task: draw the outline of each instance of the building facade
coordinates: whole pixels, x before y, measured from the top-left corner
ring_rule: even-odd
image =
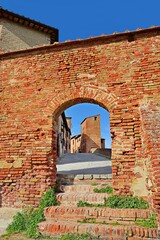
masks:
[[[84,119],[81,124],[81,134],[76,135],[71,137],[71,153],[92,153],[96,151],[98,149],[105,148],[105,139],[102,139],[101,137],[100,124],[100,115],[94,115],[96,116],[91,116]]]
[[[81,151],[81,134],[77,134],[79,135],[72,136],[71,139],[71,153],[80,153]]]
[[[94,152],[96,148],[101,148],[101,139],[100,122],[100,115],[96,115],[84,119],[81,124],[81,152],[87,153]]]
[[[2,52],[6,52],[20,50],[27,49],[33,47],[51,44],[58,41],[58,29],[51,27],[36,21],[19,15],[4,9],[0,6],[0,53]]]
[[[60,157],[67,153],[70,153],[71,143],[71,129],[70,131],[71,123],[71,119],[69,116],[68,118],[66,117],[64,112],[59,116],[58,120],[58,124],[57,139],[57,156]]]

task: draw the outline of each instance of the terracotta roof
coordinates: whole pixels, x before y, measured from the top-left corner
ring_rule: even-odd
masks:
[[[9,11],[4,9],[0,6],[0,18],[4,18],[9,20],[20,24],[25,26],[36,30],[39,31],[50,34],[51,38],[52,38],[52,42],[58,41],[58,29],[55,28],[44,24],[39,22],[26,17],[20,15]]]

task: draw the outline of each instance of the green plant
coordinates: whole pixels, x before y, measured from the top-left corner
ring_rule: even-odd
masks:
[[[43,212],[43,209],[38,209],[36,210],[35,210],[30,214],[26,220],[26,230],[25,234],[29,237],[37,237],[37,239],[40,235],[40,234],[37,229],[37,224],[40,222],[45,220]]]
[[[43,195],[39,202],[39,207],[37,208],[41,208],[45,209],[43,208],[50,206],[55,206],[60,204],[56,197],[55,192],[55,190],[53,189],[48,190],[44,195],[43,193]]]
[[[109,225],[116,226],[121,225],[126,226],[126,224],[121,224],[118,222],[104,222],[106,221],[100,222],[97,221],[93,218],[85,218],[82,220],[78,220],[79,223],[85,223],[100,224]]]
[[[13,222],[7,227],[7,233],[9,234],[13,233],[17,233],[22,232],[26,230],[25,221],[25,216],[24,212],[20,213],[19,211],[13,218]]]
[[[104,204],[106,207],[115,208],[132,208],[143,209],[147,209],[149,206],[148,202],[142,199],[138,199],[138,197],[122,196],[112,196],[106,199],[104,199]]]
[[[85,218],[82,220],[78,220],[78,222],[83,223],[96,223],[95,218]]]
[[[117,226],[121,225],[125,226],[127,224],[120,224],[120,223],[116,221],[117,222],[112,222],[109,224],[113,226]]]
[[[113,188],[109,186],[104,187],[99,189],[100,188],[94,188],[94,190],[92,190],[96,193],[104,193],[113,194]]]
[[[112,196],[104,199],[104,204],[94,204],[83,201],[79,201],[77,204],[77,207],[102,207],[119,208],[126,208],[143,209],[147,209],[149,206],[148,202],[142,199],[138,199],[138,197],[120,196]]]
[[[0,236],[0,239],[3,240],[1,239],[6,240],[11,240],[9,239],[18,240],[26,240],[31,238],[26,238],[26,236],[25,236],[21,233],[16,234],[18,233],[15,234],[4,234]],[[41,239],[49,240],[53,240],[53,237],[45,236],[40,236],[35,238],[38,240],[43,240]],[[59,240],[57,238],[54,240]]]
[[[7,233],[7,234],[0,235],[0,237],[4,240],[8,240],[10,238],[11,234]]]
[[[58,239],[59,240],[96,240],[100,239],[87,233],[85,234],[67,234]]]
[[[55,194],[56,193],[60,193],[61,192],[60,187],[60,186],[57,182],[54,187]]]
[[[104,207],[104,204],[95,204],[89,203],[81,200],[77,203],[77,207]]]
[[[90,186],[97,186],[99,184],[95,182],[94,182],[90,184],[92,185]]]
[[[52,189],[50,189],[44,194],[43,195],[39,202],[39,205],[37,209],[31,208],[25,209],[21,214],[20,212],[14,217],[13,221],[7,228],[7,232],[10,233],[17,233],[24,232],[27,237],[39,238],[41,234],[38,232],[37,228],[37,224],[40,222],[45,220],[44,215],[44,208],[50,206],[54,206],[59,205],[59,203],[56,198],[55,193],[56,192]]]
[[[136,225],[141,226],[147,228],[156,228],[157,226],[157,220],[156,222],[157,218],[157,216],[158,215],[154,214],[153,215],[152,214],[148,220],[146,219],[136,220],[135,223]]]
[[[91,207],[91,204],[87,202],[81,200],[77,203],[77,207]]]
[[[127,228],[126,233],[127,234],[125,234],[128,240],[129,233],[129,230]]]

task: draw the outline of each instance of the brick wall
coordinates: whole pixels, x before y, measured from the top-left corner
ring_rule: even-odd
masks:
[[[34,46],[39,46],[45,44],[50,44],[50,35],[45,33],[40,32],[35,30],[21,25],[12,21],[11,21],[4,19],[0,21],[0,33],[1,37],[0,45],[2,49],[6,52],[8,51],[12,51],[22,49],[27,49]]]
[[[96,116],[86,118],[81,124],[81,135],[82,133],[81,140],[81,152],[87,153],[91,152],[91,149],[94,148],[99,148],[101,147],[101,143],[100,126],[100,115],[96,115]]]
[[[56,167],[56,117],[67,108],[77,103],[87,102],[96,103],[108,110],[110,114],[110,122],[112,137],[112,162],[113,184],[115,194],[132,194],[149,198],[152,206],[160,212],[160,192],[159,139],[159,132],[160,74],[160,54],[159,47],[160,43],[159,28],[136,32],[96,38],[92,39],[55,44],[56,45],[7,54],[1,54],[0,76],[1,82],[1,133],[0,137],[1,147],[0,156],[1,162],[0,167],[1,201],[3,206],[14,206],[29,203],[36,204],[42,192],[55,183]]]

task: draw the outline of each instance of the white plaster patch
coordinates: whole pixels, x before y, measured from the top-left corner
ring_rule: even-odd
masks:
[[[141,60],[137,60],[133,59],[135,60],[130,61],[130,64],[139,63],[140,61]]]
[[[25,159],[23,158],[21,159],[16,159],[18,160],[14,161],[13,165],[13,168],[18,168],[22,167],[22,161]]]
[[[131,192],[132,191],[134,192],[134,196],[148,196],[148,191],[146,185],[147,174],[147,170],[145,166],[141,167],[140,166],[136,166],[134,170],[135,173],[138,173],[143,177],[139,178],[134,178],[132,182],[131,188]]]
[[[96,77],[96,74],[92,74],[82,73],[80,74],[78,74],[77,77],[80,78],[85,78],[92,79]]]
[[[10,79],[9,82],[12,86],[13,85],[18,82],[17,81],[16,79]]]
[[[153,185],[150,179],[148,179],[148,186],[149,188],[153,186]]]

